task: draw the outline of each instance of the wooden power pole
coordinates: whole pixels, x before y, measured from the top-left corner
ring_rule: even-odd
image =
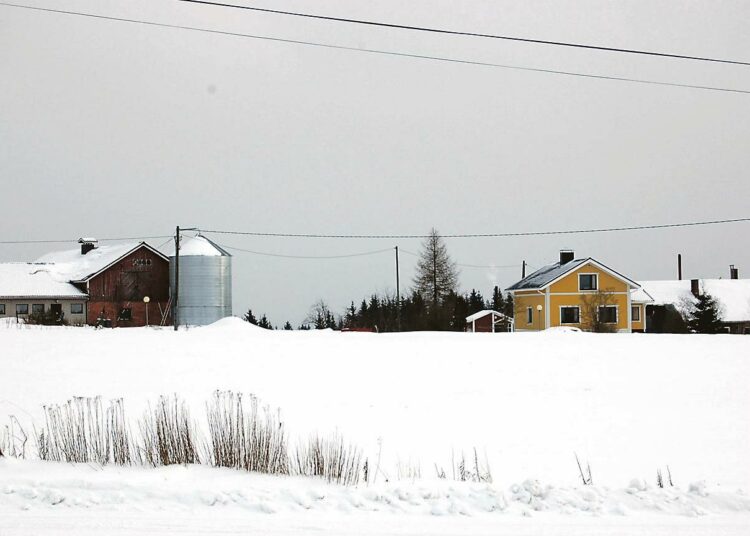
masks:
[[[401,330],[401,311],[400,288],[399,261],[399,249],[397,245],[395,248],[395,258],[396,280],[397,304],[397,328],[400,333]]]
[[[175,281],[173,300],[173,318],[174,330],[178,331],[179,319],[178,299],[179,295],[179,261],[180,239],[180,227],[176,225],[175,244],[175,268],[174,283]]]

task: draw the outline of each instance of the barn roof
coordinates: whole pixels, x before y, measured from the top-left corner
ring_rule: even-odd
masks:
[[[82,255],[80,248],[49,253],[37,259],[36,262],[51,264],[50,273],[60,281],[84,282],[90,279],[122,258],[139,248],[144,246],[164,259],[169,260],[163,254],[144,242],[128,242],[124,243],[100,246]]]
[[[709,294],[718,300],[723,310],[722,319],[727,322],[733,322],[750,321],[750,279],[699,279],[699,286],[700,290]],[[691,280],[663,280],[661,281],[642,281],[640,285],[653,297],[654,305],[675,305],[679,310],[694,303],[696,299],[691,292]]]
[[[60,281],[53,273],[54,266],[42,263],[1,263],[0,268],[0,298],[7,299],[41,298],[58,299],[66,298],[87,299],[86,294],[67,281]]]

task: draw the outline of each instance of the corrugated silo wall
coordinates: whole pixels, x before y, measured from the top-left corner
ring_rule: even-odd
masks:
[[[180,256],[180,264],[178,305],[179,324],[199,326],[212,323],[222,318],[232,316],[232,289],[231,256]],[[170,257],[170,288],[174,290],[174,257]]]

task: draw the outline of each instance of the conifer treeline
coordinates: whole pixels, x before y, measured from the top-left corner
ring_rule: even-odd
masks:
[[[473,289],[469,293],[461,294],[451,292],[435,305],[431,302],[425,300],[420,293],[415,290],[409,295],[401,299],[399,330],[399,310],[395,296],[374,294],[368,299],[363,299],[358,306],[352,301],[342,316],[334,314],[322,300],[313,306],[307,320],[296,329],[362,329],[383,332],[436,330],[434,331],[463,331],[465,327],[465,317],[485,309],[491,309],[513,317],[513,303],[511,294],[504,295],[499,287],[495,285],[491,298],[485,299],[480,291]],[[267,329],[275,329],[263,314],[259,321],[250,309],[243,317],[246,321]],[[289,330],[294,329],[287,321],[282,329]]]
[[[498,286],[494,287],[491,299],[486,300],[479,291],[474,289],[465,295],[458,291],[458,272],[456,263],[451,259],[444,240],[434,227],[423,243],[416,268],[411,294],[404,297],[399,304],[395,295],[374,295],[362,301],[358,307],[352,302],[343,315],[335,315],[323,300],[316,302],[312,307],[306,321],[297,329],[362,329],[382,332],[431,330],[438,331],[461,331],[465,329],[466,317],[482,310],[492,309],[513,318],[512,295],[504,296]],[[250,309],[244,319],[261,327],[273,329],[265,315],[258,321]],[[292,329],[288,321],[283,329]]]

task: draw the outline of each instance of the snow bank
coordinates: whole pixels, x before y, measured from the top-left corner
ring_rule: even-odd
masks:
[[[613,489],[601,487],[554,487],[529,479],[505,489],[499,486],[434,479],[388,482],[352,487],[330,485],[318,480],[292,477],[274,477],[225,469],[214,469],[198,466],[174,466],[156,469],[103,467],[0,459],[0,473],[3,477],[0,493],[0,511],[18,511],[96,510],[193,512],[207,509],[223,511],[235,509],[254,514],[297,515],[304,512],[339,513],[373,512],[422,516],[479,516],[491,514],[529,517],[538,515],[631,516],[645,513],[693,517],[750,512],[750,497],[739,491],[670,488],[636,487]]]
[[[181,331],[147,328],[112,330],[30,327],[0,329],[0,426],[6,424],[8,415],[15,415],[29,427],[42,423],[42,405],[63,402],[74,395],[124,399],[127,415],[135,420],[159,395],[177,393],[188,402],[199,427],[205,429],[205,404],[217,388],[256,394],[264,404],[279,408],[292,440],[339,431],[345,439],[359,445],[371,462],[381,455],[381,471],[392,480],[397,479],[399,461],[413,464],[426,479],[435,475],[435,464],[449,472],[453,459],[476,450],[489,460],[494,480],[504,486],[532,477],[561,488],[579,482],[574,453],[591,466],[596,486],[620,487],[637,477],[654,484],[657,469],[669,465],[676,484],[686,488],[690,482],[705,480],[709,486],[729,490],[750,486],[750,337],[734,336],[560,333],[556,332],[496,334],[442,333],[377,334],[264,331],[232,318],[211,326]]]

